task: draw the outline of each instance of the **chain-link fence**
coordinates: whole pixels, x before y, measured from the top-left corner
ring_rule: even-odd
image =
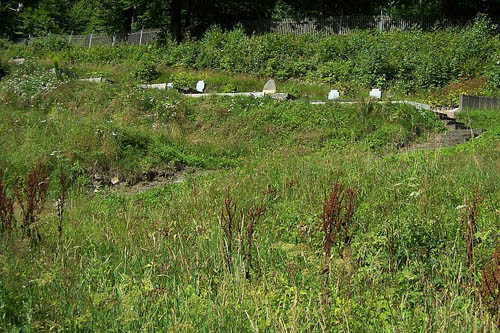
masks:
[[[116,45],[120,44],[139,45],[150,45],[154,43],[161,31],[160,29],[145,29],[140,31],[131,33],[125,36],[104,34],[103,33],[82,35],[73,35],[61,36],[67,39],[70,44],[75,45],[89,47],[93,47],[105,45]],[[30,37],[21,42],[30,44],[32,41],[45,37]]]
[[[462,27],[470,23],[470,20],[459,18],[444,18],[437,21],[427,20],[416,18],[397,18],[384,15],[378,16],[340,16],[323,19],[316,19],[294,20],[290,19],[278,20],[245,21],[240,23],[248,34],[261,34],[271,32],[291,34],[324,34],[328,35],[345,34],[357,30],[376,30],[385,31],[417,29],[426,31],[441,28]],[[161,29],[144,29],[139,31],[131,33],[126,36],[104,34],[72,35],[65,36],[71,44],[90,47],[102,45],[113,45],[124,43],[131,45],[151,45],[159,36]],[[29,43],[33,39],[44,37],[35,37],[24,41]],[[497,27],[497,33],[500,33],[500,31]],[[499,23],[498,19],[495,23]]]

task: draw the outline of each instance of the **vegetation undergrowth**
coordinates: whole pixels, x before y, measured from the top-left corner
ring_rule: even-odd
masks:
[[[417,99],[429,101],[437,105],[457,105],[457,91],[490,94],[499,93],[499,79],[500,44],[498,35],[494,35],[495,27],[484,16],[479,16],[472,24],[460,29],[437,30],[433,32],[409,31],[356,31],[343,36],[266,34],[257,36],[247,36],[242,29],[224,32],[215,26],[199,40],[188,40],[179,44],[172,42],[154,46],[122,46],[118,47],[100,46],[89,48],[69,45],[65,38],[34,40],[30,46],[10,44],[2,53],[7,59],[11,57],[44,58],[48,61],[56,56],[62,62],[71,64],[114,65],[121,64],[134,69],[133,77],[137,80],[147,82],[166,77],[161,72],[161,67],[177,66],[199,70],[215,70],[233,74],[238,73],[271,77],[284,82],[291,79],[314,84],[321,83],[327,87],[321,89],[321,98],[325,97],[330,88],[339,89],[344,96],[366,95],[366,89],[376,87],[390,90],[389,96],[403,96],[414,93]],[[300,97],[312,95],[310,91],[295,88],[291,85],[286,85],[287,91]],[[238,86],[230,81],[216,88],[227,92],[238,90]],[[181,75],[168,78],[181,84],[192,78]],[[451,85],[451,89],[442,88]]]

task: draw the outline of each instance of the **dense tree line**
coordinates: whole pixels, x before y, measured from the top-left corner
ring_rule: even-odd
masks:
[[[216,24],[224,28],[230,28],[239,22],[250,20],[289,18],[322,18],[341,15],[376,15],[382,13],[403,17],[409,16],[427,19],[438,19],[442,17],[459,17],[470,18],[479,13],[485,13],[492,17],[500,17],[500,0],[339,0],[335,1],[321,0],[272,0],[266,1],[252,0],[80,0],[0,0],[0,37],[17,37],[29,34],[42,35],[49,33],[89,33],[93,31],[121,33],[125,34],[135,29],[159,27],[179,41],[186,35],[197,36],[204,32],[207,27]]]

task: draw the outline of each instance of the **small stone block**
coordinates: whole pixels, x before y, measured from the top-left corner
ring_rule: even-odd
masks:
[[[167,88],[167,84],[165,83],[160,83],[156,84],[142,84],[138,86],[139,88],[148,89],[154,89],[165,90]]]
[[[90,78],[80,79],[79,81],[94,83],[102,83],[106,81],[106,79],[102,77],[96,77],[94,78]]]
[[[205,89],[206,84],[205,83],[205,82],[201,80],[202,81],[198,81],[196,85],[196,90],[201,93],[203,93]]]
[[[8,63],[17,64],[19,65],[24,64],[25,60],[25,58],[13,58],[8,61]]]
[[[381,99],[382,97],[382,93],[380,89],[372,89],[369,94],[369,96],[377,99]]]
[[[166,86],[168,90],[175,88],[174,87],[174,86],[173,82],[171,82],[167,83],[167,86]]]
[[[331,90],[328,95],[328,100],[334,100],[339,98],[340,96],[340,94],[338,90]]]
[[[276,93],[277,89],[276,90],[276,85],[275,81],[271,79],[265,85],[263,89],[263,92],[267,94],[272,94]]]

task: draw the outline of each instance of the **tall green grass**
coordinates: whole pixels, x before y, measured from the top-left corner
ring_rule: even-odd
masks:
[[[497,132],[498,114],[479,110],[464,116],[473,128],[484,126],[489,132],[461,146],[432,151],[400,153],[398,147],[442,128],[431,113],[406,106],[367,102],[350,106],[331,104],[316,107],[303,101],[277,102],[270,99],[234,98],[187,99],[172,91],[145,91],[134,88],[132,78],[118,66],[75,64],[70,71],[107,70],[118,78],[115,84],[94,85],[50,76],[48,64],[12,68],[0,84],[0,164],[7,167],[5,179],[9,195],[25,173],[40,157],[49,168],[50,184],[46,208],[40,216],[39,231],[43,240],[35,245],[19,228],[0,234],[0,329],[4,331],[283,331],[497,331],[493,313],[480,296],[481,270],[490,259],[499,240],[499,205],[498,164],[500,157]],[[325,285],[324,236],[321,225],[324,199],[335,180],[342,181],[357,193],[349,246],[340,251],[334,247],[329,262],[329,280]],[[228,194],[244,209],[263,206],[267,210],[255,227],[250,268],[243,247],[235,246],[231,254],[232,270],[227,270],[222,211]],[[188,167],[217,170],[204,176],[193,173],[182,182],[166,184],[131,196],[111,187],[94,194],[91,182],[95,172],[131,181],[152,170]],[[476,192],[482,197],[476,219],[474,269],[471,279],[466,265],[467,245],[462,228],[466,207]],[[71,179],[60,238],[58,210],[52,203],[61,195],[56,181],[61,167]],[[162,75],[181,75],[176,70],[164,69]],[[216,82],[221,77],[202,72]],[[22,221],[16,205],[17,225]],[[256,86],[260,78],[246,84]]]

